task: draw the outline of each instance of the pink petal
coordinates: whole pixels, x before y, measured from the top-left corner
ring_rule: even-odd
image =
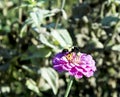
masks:
[[[94,72],[93,74],[93,71],[90,71],[84,76],[89,77],[93,76]]]
[[[60,72],[64,71],[63,70],[62,66],[60,65],[54,65],[54,67],[53,65],[54,69]]]
[[[75,75],[77,72],[78,71],[74,68],[72,68],[69,72],[70,75]]]
[[[63,69],[67,71],[71,70],[70,69],[66,64],[62,66]]]
[[[83,77],[82,73],[78,72],[75,76],[75,78],[79,78],[78,79]]]

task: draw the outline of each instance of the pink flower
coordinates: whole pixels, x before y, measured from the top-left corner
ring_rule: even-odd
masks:
[[[82,78],[84,76],[89,77],[93,76],[93,75],[96,70],[95,62],[92,57],[91,55],[86,55],[88,54],[77,52],[79,53],[72,51],[74,52],[70,52],[66,51],[68,52],[61,52],[55,55],[52,61],[54,66],[53,65],[54,69],[55,69],[60,72],[66,71],[71,75],[76,77],[77,78]]]

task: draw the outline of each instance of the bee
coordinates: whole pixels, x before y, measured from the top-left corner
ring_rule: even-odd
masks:
[[[80,47],[74,46],[76,47],[71,48],[70,50],[68,49],[63,49],[62,52],[70,52],[68,53],[74,52],[78,53],[80,51]]]
[[[65,56],[67,60],[69,60],[70,61],[74,59],[74,55],[75,53],[79,55],[80,49],[79,47],[74,47],[69,50],[67,49],[63,49],[63,51],[61,52],[66,53],[66,56]]]
[[[61,52],[66,53],[65,58],[66,56],[66,59],[70,61],[71,60],[73,59],[73,55],[71,51],[67,49],[63,49],[63,51]]]
[[[80,47],[75,46],[75,48],[74,46],[71,50],[71,52],[76,52],[76,53],[80,52]]]
[[[68,52],[70,51],[67,49],[63,49],[62,51],[63,53]]]

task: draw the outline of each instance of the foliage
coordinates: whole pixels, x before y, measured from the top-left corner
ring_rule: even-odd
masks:
[[[64,5],[63,1],[59,0],[9,0],[0,0],[0,55],[0,97],[49,97],[63,97],[67,85],[68,79],[68,74],[59,74],[52,68],[52,64],[51,60],[54,55],[65,48],[69,48],[73,46],[79,46],[81,52],[91,53],[96,61],[97,69],[95,76],[88,79],[85,78],[81,79],[76,79],[70,94],[70,97],[120,97],[120,70],[119,66],[120,62],[120,4],[119,0],[72,0],[74,1],[66,0],[65,5]]]

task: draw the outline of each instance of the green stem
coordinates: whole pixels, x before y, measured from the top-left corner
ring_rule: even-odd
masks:
[[[66,0],[63,0],[62,3],[60,10],[61,8],[61,12],[62,11],[65,5]],[[55,28],[56,29],[58,25],[60,20],[60,15],[62,14],[60,14],[57,19],[56,23]]]
[[[68,84],[66,92],[64,97],[68,97],[71,87],[73,83],[73,77],[70,77],[70,80]]]
[[[19,22],[22,23],[22,10],[21,6],[22,0],[19,0]]]
[[[66,0],[63,0],[61,8],[62,10],[64,8]]]

